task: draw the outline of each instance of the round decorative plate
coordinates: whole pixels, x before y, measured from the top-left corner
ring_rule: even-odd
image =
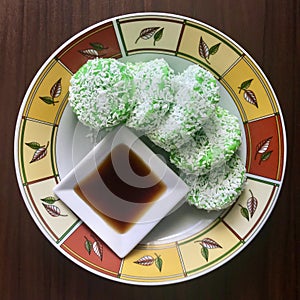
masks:
[[[38,227],[57,249],[74,262],[89,271],[103,277],[128,284],[157,285],[182,282],[202,275],[219,267],[245,248],[262,227],[276,203],[283,182],[286,160],[286,135],[281,110],[273,90],[266,77],[250,56],[236,43],[219,31],[201,22],[181,16],[161,13],[140,13],[117,17],[94,25],[81,32],[62,45],[45,63],[36,75],[25,96],[18,117],[15,133],[15,167],[20,189],[27,207]],[[194,208],[186,204],[170,214],[123,260],[118,257],[59,199],[53,193],[53,188],[93,146],[89,130],[78,122],[68,104],[68,90],[70,78],[87,60],[96,57],[111,57],[125,61],[141,61],[159,57],[164,57],[175,71],[181,71],[191,64],[198,64],[213,74],[218,81],[221,92],[221,105],[228,109],[239,118],[243,134],[243,140],[240,155],[245,162],[247,173],[246,188],[235,204],[227,210],[208,213]]]

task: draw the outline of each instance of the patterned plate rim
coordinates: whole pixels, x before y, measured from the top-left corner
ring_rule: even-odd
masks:
[[[117,16],[97,23],[84,29],[76,34],[65,42],[54,52],[50,56],[39,69],[32,80],[26,92],[19,110],[15,128],[14,147],[14,158],[16,175],[22,197],[29,212],[38,227],[51,243],[54,246],[63,254],[78,265],[91,272],[105,278],[122,283],[138,285],[162,285],[182,282],[196,278],[208,273],[218,268],[232,259],[249,245],[249,244],[257,235],[268,219],[278,199],[284,181],[287,156],[287,140],[285,126],[282,112],[276,95],[270,83],[264,73],[251,56],[239,45],[229,37],[217,29],[203,22],[187,17],[175,14],[152,12],[147,12],[145,13],[136,13]],[[70,255],[51,238],[46,230],[40,223],[35,213],[28,203],[26,194],[23,188],[23,186],[18,159],[19,159],[19,132],[21,124],[23,112],[27,102],[26,101],[37,80],[45,68],[51,61],[54,57],[79,37],[92,30],[102,25],[119,20],[127,18],[140,17],[148,17],[151,16],[155,16],[164,18],[174,18],[195,23],[206,27],[218,34],[243,52],[249,58],[265,81],[273,96],[278,107],[278,112],[281,122],[283,145],[283,159],[282,174],[280,183],[278,186],[277,196],[273,199],[268,210],[245,243],[234,251],[228,256],[207,269],[179,279],[163,281],[133,281],[107,275],[103,273],[97,272],[93,269],[79,261]]]

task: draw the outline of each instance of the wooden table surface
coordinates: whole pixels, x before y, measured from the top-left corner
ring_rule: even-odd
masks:
[[[300,161],[299,156],[300,150],[298,138],[300,127],[299,59],[300,55],[300,2],[296,0],[285,1],[275,0],[221,0],[200,1],[194,0],[99,0],[90,1],[86,0],[66,1],[0,0],[0,52],[1,70],[0,75],[1,115],[1,136],[0,239],[0,298],[5,300],[30,299],[118,299],[173,299],[300,299],[300,268],[299,259],[300,245],[299,201],[300,190],[299,177]],[[29,84],[41,65],[57,47],[73,35],[88,26],[111,17],[127,13],[143,11],[156,11],[180,14],[200,20],[222,31],[240,44],[254,59],[260,66],[270,81],[277,95],[283,112],[288,138],[288,160],[285,181],[273,213],[259,234],[241,254],[220,268],[204,276],[180,284],[152,287],[132,286],[111,281],[92,274],[73,263],[52,246],[37,227],[26,209],[16,181],[13,158],[13,141],[16,118],[24,95]]]

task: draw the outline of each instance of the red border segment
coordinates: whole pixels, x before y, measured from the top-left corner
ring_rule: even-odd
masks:
[[[118,278],[122,260],[119,257],[115,255],[113,251],[88,228],[85,224],[81,224],[64,242],[61,246],[64,250],[77,260],[89,267],[97,271]],[[97,242],[95,247],[94,245],[95,241]]]
[[[283,128],[279,116],[277,115],[270,117],[261,119],[251,122],[245,123],[244,125],[247,143],[247,159],[246,164],[247,172],[256,175],[276,180],[281,180],[282,176],[284,155],[283,133],[282,132]]]
[[[97,57],[106,57],[104,58],[112,57],[117,58],[121,57],[121,52],[112,21],[89,31],[83,35],[78,38],[74,41],[57,55],[57,59],[59,59],[70,71],[74,73],[89,59]]]

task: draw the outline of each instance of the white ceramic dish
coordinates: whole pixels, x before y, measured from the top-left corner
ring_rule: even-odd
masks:
[[[152,151],[131,131],[122,125],[106,135],[83,159],[54,189],[54,193],[115,252],[121,258],[125,257],[155,226],[161,220],[176,206],[181,202],[188,191],[188,186]],[[163,182],[166,188],[158,198],[149,205],[144,203],[133,203],[122,199],[118,197],[109,197],[110,202],[116,202],[112,205],[116,208],[114,211],[102,211],[105,215],[128,224],[128,215],[139,209],[143,209],[143,213],[133,225],[128,230],[120,232],[117,230],[100,215],[96,211],[94,207],[86,203],[75,191],[75,186],[93,173],[109,154],[120,145],[126,145],[128,149],[132,149],[152,171],[156,175],[158,180]],[[142,186],[145,179],[135,174],[133,174],[126,178],[121,173],[125,170],[119,169],[117,165],[114,165],[116,172],[124,182],[130,178],[129,185],[139,185],[139,179]],[[99,194],[104,193],[106,187],[100,176],[96,183],[103,187],[99,189]],[[129,153],[124,154],[124,160],[126,160]],[[128,169],[131,167],[128,160]]]

